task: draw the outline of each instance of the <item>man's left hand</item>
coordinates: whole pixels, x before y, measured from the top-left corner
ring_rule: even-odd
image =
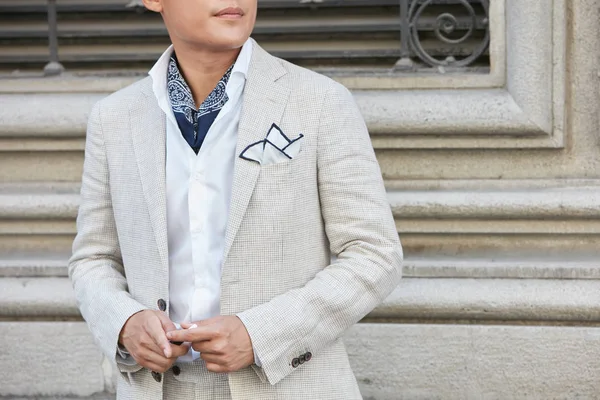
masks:
[[[250,337],[242,321],[236,316],[220,316],[197,322],[180,324],[184,329],[168,332],[167,336],[169,340],[176,342],[191,342],[193,349],[201,353],[201,358],[205,360],[207,369],[212,372],[221,373],[235,372],[254,363],[254,355]],[[198,327],[189,329],[194,324]]]

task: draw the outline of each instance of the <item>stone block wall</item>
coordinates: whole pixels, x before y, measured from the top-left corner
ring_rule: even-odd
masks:
[[[383,173],[398,229],[406,251],[405,279],[385,302],[346,335],[346,344],[365,399],[592,399],[600,397],[600,165],[598,59],[600,52],[600,0],[492,0],[490,7],[490,73],[401,74],[333,76],[351,88],[366,119]],[[0,396],[68,396],[85,397],[112,396],[114,370],[96,348],[77,310],[66,274],[66,260],[74,233],[86,119],[93,102],[133,81],[129,78],[66,76],[54,79],[0,79],[0,339],[0,369],[5,371],[0,387]]]

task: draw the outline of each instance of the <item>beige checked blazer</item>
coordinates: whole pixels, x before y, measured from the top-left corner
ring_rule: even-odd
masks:
[[[261,363],[228,375],[232,399],[283,399],[348,400],[361,398],[341,336],[394,290],[401,276],[402,251],[379,169],[364,121],[348,89],[325,77],[272,56],[255,44],[245,89],[236,154],[265,137],[274,122],[292,138],[304,134],[302,151],[292,160],[266,166],[237,156],[221,283],[221,314],[239,316],[246,325]],[[165,173],[165,117],[152,92],[151,78],[146,78],[96,103],[89,118],[79,213],[69,272],[83,317],[106,356],[114,361],[120,329],[131,315],[143,309],[158,309],[158,299],[169,300]],[[118,398],[128,399],[162,399],[162,387],[145,368],[119,366]],[[299,365],[293,360],[309,353],[313,358]]]

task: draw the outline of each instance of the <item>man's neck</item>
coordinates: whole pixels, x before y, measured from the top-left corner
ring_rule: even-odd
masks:
[[[174,44],[175,51],[179,68],[191,90],[197,109],[214,89],[219,81],[236,60],[242,48],[220,52],[216,52],[208,50],[201,50],[197,48],[190,48],[180,44]]]

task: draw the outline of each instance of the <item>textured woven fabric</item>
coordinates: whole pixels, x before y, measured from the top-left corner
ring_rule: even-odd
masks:
[[[164,374],[163,400],[182,400],[186,399],[203,400],[231,400],[231,396],[227,374],[218,374],[209,372],[206,368],[202,360],[190,364],[186,363],[177,365],[180,371],[179,375],[174,375],[171,369]]]
[[[162,400],[232,400],[231,393],[229,387],[228,375],[212,373],[207,370],[202,360],[191,363],[175,364],[179,370],[176,376],[172,369],[160,375],[162,382],[157,382],[146,369],[131,374],[130,380],[126,380],[119,376],[117,383],[117,400],[134,400],[150,398],[159,398],[162,390]]]
[[[246,326],[263,367],[252,366],[227,375],[232,400],[280,399],[349,400],[361,398],[341,336],[395,289],[401,274],[402,251],[377,161],[364,123],[349,90],[327,78],[273,57],[256,45],[250,65],[238,135],[237,155],[253,143],[263,140],[274,123],[291,138],[303,134],[303,149],[291,160],[268,165],[237,157],[221,280],[221,315],[239,315]],[[159,298],[169,304],[165,190],[165,118],[152,93],[151,79],[145,79],[102,100],[94,107],[89,120],[77,234],[69,270],[81,311],[103,352],[114,360],[119,332],[127,318],[140,309],[156,309]],[[118,365],[122,373],[117,392],[121,399],[162,399],[165,379],[157,383],[146,369]]]

